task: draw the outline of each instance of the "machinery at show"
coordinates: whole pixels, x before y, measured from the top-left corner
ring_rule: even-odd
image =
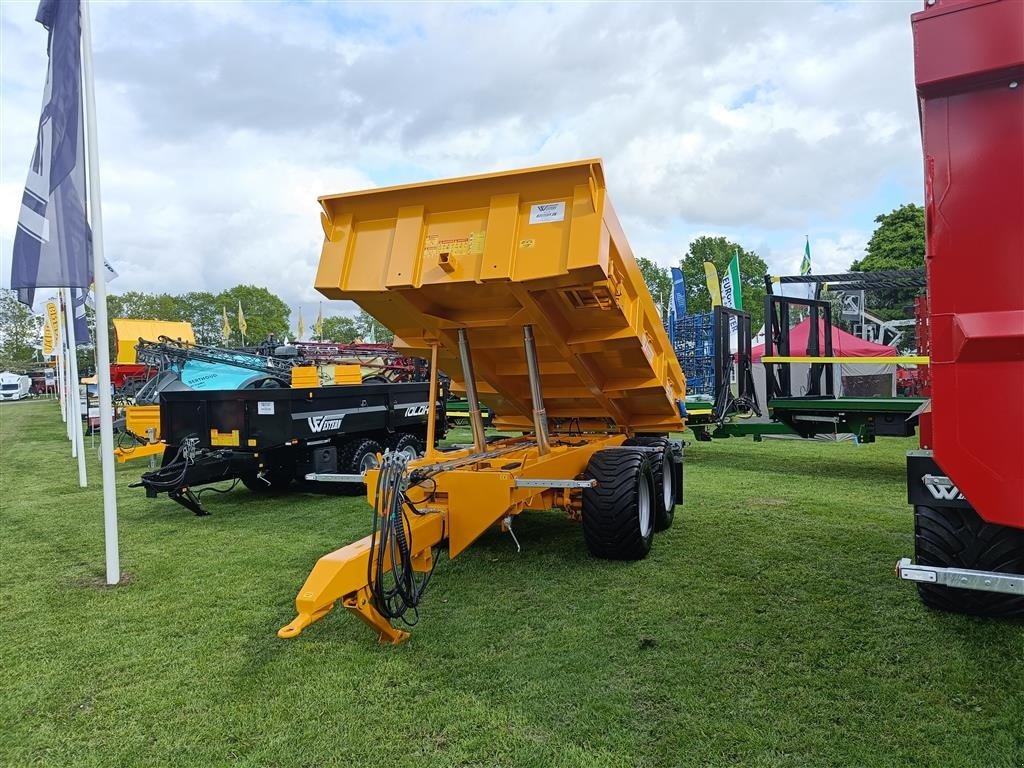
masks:
[[[893,348],[857,339],[832,325],[831,302],[767,293],[765,301],[766,334],[764,344],[753,348],[749,313],[722,307],[713,309],[711,326],[714,330],[713,363],[710,376],[714,397],[703,402],[689,401],[690,425],[699,441],[723,437],[785,435],[807,438],[848,434],[865,444],[878,437],[905,437],[914,434],[919,410],[927,401],[925,397],[898,395],[896,372],[871,375],[861,373],[863,369],[894,370],[899,363],[927,368],[928,358],[920,355],[902,356]],[[736,345],[732,344],[729,330],[731,317],[737,319]],[[804,282],[844,276],[825,276],[791,278]],[[805,312],[806,318],[795,326],[790,325],[791,316]]]
[[[123,326],[118,337],[119,362],[123,358],[129,361],[112,366],[112,378],[116,383],[118,373],[137,373],[138,377],[120,391],[125,402],[125,433],[134,444],[120,446],[115,453],[120,462],[162,453],[160,400],[165,393],[187,391],[210,392],[258,390],[280,387],[367,383],[391,383],[423,381],[426,367],[422,361],[400,355],[389,345],[309,342],[281,345],[273,343],[247,349],[231,349],[196,343],[188,338],[160,335],[151,340],[141,337],[130,345],[121,341],[124,329],[151,332],[185,326],[186,336],[191,337],[191,327],[186,323],[115,320],[115,327]]]
[[[915,558],[899,561],[898,576],[916,583],[922,600],[932,608],[990,616],[1024,616],[1024,459],[1021,441],[1024,430],[1024,62],[1024,3],[1005,0],[998,2],[939,3],[913,15],[915,69],[924,158],[928,296],[931,354],[931,402],[920,414],[920,449],[907,456],[908,501],[915,506]],[[998,413],[981,416],[975,408],[979,395],[998,407]]]
[[[685,380],[607,195],[600,160],[580,162],[321,198],[325,239],[315,286],[329,299],[351,299],[396,333],[395,347],[430,359],[431,412],[436,409],[439,368],[451,374],[453,388],[466,393],[473,445],[442,451],[433,448],[437,418],[428,418],[427,455],[413,459],[391,451],[360,475],[318,476],[319,481],[365,481],[374,524],[372,534],[319,559],[297,596],[295,617],[278,635],[293,638],[340,603],[373,629],[381,643],[400,643],[409,633],[395,622],[412,625],[442,544],[454,558],[493,526],[511,534],[515,516],[527,510],[559,509],[582,524],[583,540],[593,556],[629,560],[644,558],[657,531],[671,526],[675,504],[682,499],[682,449],[666,435],[684,428]],[[493,411],[495,428],[523,435],[488,439],[484,432],[480,401]]]
[[[655,533],[670,526],[682,494],[682,445],[668,436],[683,429],[688,418],[685,377],[611,205],[599,159],[579,162],[322,197],[324,241],[315,287],[327,298],[353,301],[394,332],[397,356],[430,360],[414,374],[426,381],[334,387],[296,387],[282,374],[295,364],[271,357],[235,364],[265,377],[257,389],[226,392],[161,391],[160,430],[168,438],[164,466],[142,479],[151,495],[163,491],[199,514],[204,510],[190,487],[235,476],[256,490],[277,490],[296,480],[366,491],[373,524],[371,535],[321,557],[296,595],[296,617],[277,633],[293,638],[341,604],[389,644],[407,639],[442,548],[455,558],[490,528],[512,535],[516,516],[527,510],[559,510],[581,524],[585,547],[596,557],[635,561],[648,555]],[[847,358],[835,345],[829,301],[767,293],[763,399],[757,391],[749,313],[720,307],[701,331],[716,360],[700,370],[712,393],[693,401],[697,435],[786,434],[809,437],[847,432],[868,443],[880,436],[919,436],[921,448],[907,458],[908,498],[915,510],[915,560],[901,559],[896,571],[934,608],[993,616],[1024,616],[1024,397],[1024,35],[1024,3],[968,1],[931,7],[914,16],[915,52],[925,158],[927,238],[927,301],[917,303],[918,354],[878,357],[888,365],[928,366],[901,388],[915,396],[889,394],[845,395],[836,386],[837,367],[875,358]],[[472,445],[438,448],[446,423],[440,371],[449,373],[452,391],[463,392]],[[787,282],[901,280],[920,281],[915,276],[793,276]],[[979,391],[1000,403],[1000,418],[973,418]],[[793,308],[807,313],[808,324],[799,342],[789,322]],[[485,409],[498,431],[519,436],[486,436]],[[738,416],[763,414],[771,421],[745,424]],[[331,351],[296,349],[297,359]]]
[[[428,411],[439,421],[432,433],[434,438],[444,437],[445,422],[443,400],[436,409],[428,409],[429,386],[425,383],[371,383],[290,388],[285,386],[251,389],[201,391],[165,390],[161,393],[159,415],[161,440],[157,445],[163,455],[163,466],[143,474],[139,483],[152,499],[161,493],[198,515],[208,514],[200,499],[206,489],[195,489],[221,482],[238,480],[254,493],[275,494],[286,492],[297,480],[306,490],[336,489],[345,493],[361,493],[364,489],[358,475],[376,464],[378,454],[390,451],[412,459],[426,451]],[[332,476],[340,472],[355,475],[351,483],[326,486],[319,481],[321,474]]]

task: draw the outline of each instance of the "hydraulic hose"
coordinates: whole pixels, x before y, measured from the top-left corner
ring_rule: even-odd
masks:
[[[419,577],[413,567],[408,514],[420,514],[406,495],[407,459],[405,454],[389,451],[384,454],[377,480],[370,551],[367,576],[375,608],[388,620],[399,619],[409,627],[418,622],[418,606],[429,583],[434,568]]]

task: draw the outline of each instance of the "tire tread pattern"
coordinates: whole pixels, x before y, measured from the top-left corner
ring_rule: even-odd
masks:
[[[664,503],[662,490],[663,474],[666,468],[672,473],[674,466],[671,443],[667,437],[635,437],[624,441],[623,446],[656,447],[662,449],[657,453],[647,453],[654,479],[655,493],[651,503],[654,515],[654,531],[659,532],[669,529],[673,524],[678,479],[673,473],[672,478],[672,504],[667,509]]]
[[[641,533],[637,508],[641,481],[648,483],[652,497],[654,492],[651,468],[644,452],[616,449],[596,452],[591,458],[583,475],[584,479],[597,480],[597,487],[583,489],[582,525],[585,542],[589,552],[595,557],[617,560],[638,560],[644,558],[650,550],[653,530],[645,537]]]
[[[1024,530],[986,523],[974,510],[948,507],[938,508],[921,505],[915,508],[915,557],[917,564],[1024,574]],[[917,588],[922,601],[929,607],[943,611],[990,617],[1024,617],[1024,596],[954,588],[918,583]]]

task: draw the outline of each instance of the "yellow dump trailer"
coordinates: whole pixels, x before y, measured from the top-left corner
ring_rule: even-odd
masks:
[[[498,429],[530,428],[532,413],[521,327],[533,324],[548,415],[552,420],[594,419],[640,430],[679,429],[677,401],[685,395],[684,378],[605,189],[601,162],[592,161],[320,198],[325,240],[315,287],[328,298],[353,300],[396,333],[395,346],[423,356],[438,342],[441,368],[462,385],[456,332],[463,327],[471,336],[480,397],[494,410]]]
[[[667,528],[682,492],[682,450],[666,434],[683,429],[685,380],[607,194],[601,161],[588,161],[322,197],[324,244],[315,287],[329,299],[351,299],[396,333],[396,346],[431,358],[433,386],[440,368],[466,391],[473,431],[473,447],[440,453],[429,438],[427,454],[419,459],[387,455],[363,476],[374,511],[374,534],[320,559],[296,598],[298,616],[278,634],[290,638],[330,611],[338,600],[376,631],[381,642],[400,642],[408,633],[392,625],[416,607],[436,559],[434,548],[446,543],[453,558],[492,525],[510,532],[515,514],[527,509],[560,509],[582,522],[584,542],[595,557],[636,560],[648,554],[655,530]],[[487,439],[480,415],[481,399],[493,410],[498,429],[523,432],[522,437]]]

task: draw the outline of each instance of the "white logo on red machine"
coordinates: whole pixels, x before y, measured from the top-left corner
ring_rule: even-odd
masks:
[[[307,418],[307,423],[311,432],[318,433],[340,429],[344,415],[342,414],[328,414],[330,415],[315,416]]]
[[[934,499],[941,501],[964,500],[965,498],[958,488],[948,477],[935,475],[925,475],[921,478],[923,483]]]

